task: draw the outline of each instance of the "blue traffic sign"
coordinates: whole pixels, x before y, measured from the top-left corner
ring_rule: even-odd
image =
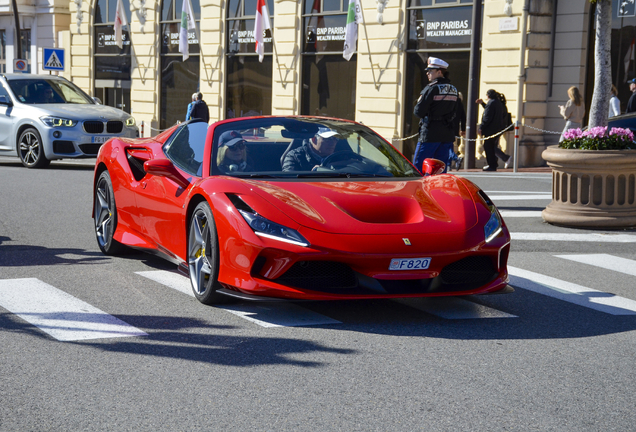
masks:
[[[43,69],[46,70],[64,71],[65,67],[64,62],[64,49],[58,49],[44,48],[43,59]]]

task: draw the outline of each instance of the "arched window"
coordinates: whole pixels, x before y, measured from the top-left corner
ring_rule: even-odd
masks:
[[[123,48],[119,48],[115,43],[114,24],[117,4],[117,0],[97,0],[95,5],[94,36],[94,61],[95,95],[106,105],[116,107],[130,113],[131,63],[131,45],[129,29],[126,27],[122,29]],[[128,22],[131,23],[131,16],[129,0],[122,0],[123,9]]]
[[[470,43],[472,31],[472,6],[473,0],[409,0],[407,4],[408,30],[407,62],[406,73],[406,90],[404,108],[404,135],[409,136],[417,133],[420,119],[413,114],[413,109],[421,91],[429,83],[425,71],[429,55],[440,58],[448,63],[451,83],[467,98],[469,75]],[[414,138],[404,143],[403,152],[408,158],[412,158],[418,138]],[[466,109],[466,102],[465,98],[463,102]]]
[[[303,50],[301,114],[312,115],[322,115],[355,120],[356,81],[357,54],[353,55],[348,62],[343,56],[348,0],[305,0],[303,19],[304,39]]]
[[[264,40],[264,58],[261,64],[258,56],[255,52],[255,39],[253,33],[255,22],[257,0],[227,0],[227,48],[226,118],[241,117],[256,115],[271,115],[272,103],[272,36],[269,29],[265,31]],[[274,0],[267,0],[267,5],[270,18],[274,17]],[[269,23],[273,27],[273,20]]]
[[[200,50],[198,41],[200,16],[200,0],[191,0],[192,8],[197,29],[188,31],[189,58],[184,63],[183,55],[179,50],[179,39],[182,9],[184,0],[163,0],[161,7],[161,55],[160,76],[161,88],[160,111],[160,128],[165,129],[175,124],[177,120],[185,121],[187,107],[191,100],[192,94],[199,91],[200,66]]]

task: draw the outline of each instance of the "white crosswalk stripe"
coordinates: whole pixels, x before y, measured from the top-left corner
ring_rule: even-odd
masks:
[[[10,279],[0,280],[0,307],[4,308],[58,340],[63,341],[75,341],[105,338],[115,338],[148,335],[144,332],[107,313],[52,286],[35,278],[25,278],[23,279]]]
[[[612,243],[636,243],[636,235],[624,234],[585,233],[584,234],[572,233],[533,233],[527,232],[521,233],[515,232],[510,234],[513,240],[540,241],[578,242]]]
[[[551,297],[613,315],[636,315],[636,301],[572,283],[529,271],[510,266],[507,267],[510,275],[510,284],[515,287],[521,288]]]
[[[535,211],[513,210],[500,210],[500,213],[503,218],[520,218],[524,217],[537,218],[542,218],[542,211]]]
[[[517,316],[484,306],[469,300],[455,297],[438,297],[436,298],[398,299],[394,300],[395,302],[409,306],[444,319],[455,320],[493,318],[516,318]]]
[[[636,276],[636,261],[606,254],[588,254],[586,255],[554,255],[557,257],[589,265],[611,270],[629,275]]]
[[[277,327],[290,327],[319,325],[340,324],[341,322],[314,312],[292,303],[274,303],[266,305],[253,303],[245,303],[233,305],[224,305],[219,308],[247,320],[260,326],[268,328]],[[144,272],[137,272],[137,274],[162,284],[183,293],[193,296],[190,282],[188,278],[177,273],[165,271],[148,271]]]

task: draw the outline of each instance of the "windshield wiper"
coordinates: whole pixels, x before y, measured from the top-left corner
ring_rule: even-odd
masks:
[[[355,178],[364,177],[394,177],[391,175],[363,173],[334,172],[316,172],[309,174],[298,174],[297,177],[300,178],[346,178],[357,177]]]

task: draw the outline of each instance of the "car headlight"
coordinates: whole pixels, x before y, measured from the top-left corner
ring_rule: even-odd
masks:
[[[484,226],[485,242],[487,243],[493,240],[502,230],[502,221],[499,213],[491,199],[481,190],[479,190],[479,194],[484,201],[491,213],[491,215],[488,221]]]
[[[44,116],[39,119],[46,125],[50,127],[72,127],[79,123],[75,120],[57,117],[49,116]]]
[[[136,122],[134,117],[130,116],[125,122],[125,125],[128,126],[135,126]]]
[[[257,235],[305,247],[309,246],[309,242],[299,233],[295,230],[273,222],[255,213],[239,209],[239,212]]]

